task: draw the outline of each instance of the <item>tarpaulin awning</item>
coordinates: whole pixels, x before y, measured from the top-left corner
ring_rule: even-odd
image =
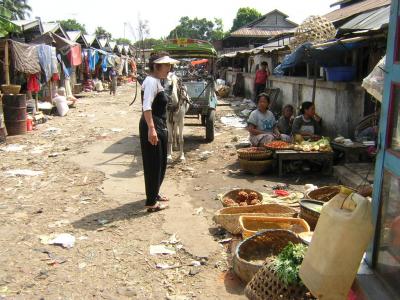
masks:
[[[202,59],[200,60],[196,60],[191,62],[191,66],[192,64],[193,66],[203,64],[208,63],[208,59]]]

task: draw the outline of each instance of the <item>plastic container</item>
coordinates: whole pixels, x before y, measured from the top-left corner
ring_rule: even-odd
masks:
[[[341,67],[332,67],[326,68],[327,80],[328,81],[341,82],[348,82],[354,80],[354,79],[356,75],[356,68],[352,66],[345,66]]]
[[[363,255],[372,237],[373,232],[372,217],[372,208],[371,203],[367,198],[355,193],[350,194],[340,193],[324,205],[310,244],[300,269],[299,274],[303,282],[317,299],[342,300],[346,299],[357,272]]]
[[[27,127],[27,131],[32,131],[33,129],[33,121],[32,117],[28,116],[26,122]]]

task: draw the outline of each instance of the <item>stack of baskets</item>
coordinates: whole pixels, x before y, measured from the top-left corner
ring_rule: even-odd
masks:
[[[273,160],[271,160],[272,155],[272,151],[266,149],[262,147],[251,147],[249,148],[244,148],[237,150],[240,166],[242,169],[254,175],[259,175],[264,173],[272,169]]]

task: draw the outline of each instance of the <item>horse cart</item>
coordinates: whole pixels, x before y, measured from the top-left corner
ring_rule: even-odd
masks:
[[[175,72],[181,79],[184,86],[186,86],[188,95],[191,99],[189,108],[185,116],[196,116],[201,122],[201,126],[205,126],[206,136],[206,140],[211,143],[214,139],[214,133],[215,111],[217,104],[217,99],[215,91],[215,82],[213,74],[215,73],[215,65],[217,54],[214,48],[209,42],[191,39],[175,39],[167,41],[161,45],[154,48],[155,51],[167,51],[170,56],[181,61],[180,65],[176,67]]]

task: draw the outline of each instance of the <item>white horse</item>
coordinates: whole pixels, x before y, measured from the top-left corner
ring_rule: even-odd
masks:
[[[168,162],[172,162],[172,155],[173,147],[177,149],[177,144],[179,144],[179,152],[180,150],[179,158],[181,161],[185,161],[185,158],[183,149],[184,141],[183,137],[184,121],[185,115],[188,110],[190,106],[190,98],[188,95],[186,86],[183,85],[181,79],[173,73],[170,73],[167,78],[166,83],[166,90],[169,95],[170,93],[170,102],[167,107],[167,119],[168,139],[168,143],[167,158]]]

